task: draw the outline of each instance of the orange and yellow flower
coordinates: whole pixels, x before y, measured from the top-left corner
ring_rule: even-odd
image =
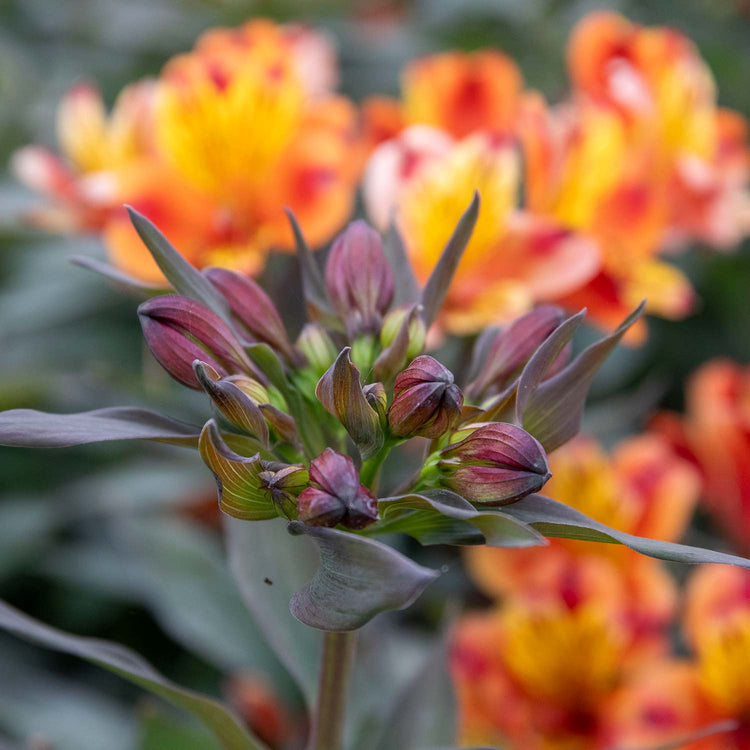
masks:
[[[444,132],[427,126],[414,126],[378,147],[369,161],[364,180],[364,201],[375,224],[384,230],[394,215],[419,281],[424,282],[476,189],[483,198],[479,219],[448,294],[441,322],[449,332],[461,334],[516,317],[538,302],[554,299],[581,286],[597,272],[600,257],[593,242],[567,230],[556,221],[518,209],[517,201],[520,177],[519,154],[509,139],[483,131],[459,140]]]
[[[61,109],[60,144],[69,166],[56,161],[57,168],[74,176],[70,187],[49,171],[47,153],[23,151],[16,158],[17,171],[26,182],[57,199],[57,213],[69,216],[69,227],[101,229],[117,264],[141,278],[158,279],[161,275],[117,206],[129,202],[155,221],[165,233],[197,266],[225,265],[256,273],[262,267],[268,250],[291,248],[292,240],[283,208],[291,207],[313,246],[323,244],[345,221],[351,212],[358,168],[350,153],[357,147],[356,112],[348,101],[332,93],[337,71],[331,46],[323,36],[298,26],[283,26],[257,19],[235,29],[213,29],[202,36],[192,51],[170,60],[155,83],[136,87],[150,93],[145,104],[137,109],[130,94],[106,120],[100,99],[73,94]],[[96,221],[88,219],[90,174],[107,187],[106,210],[96,214]],[[46,188],[39,172],[54,189]]]
[[[473,578],[483,592],[495,598],[511,595],[531,601],[550,599],[571,601],[589,597],[624,613],[632,633],[642,647],[648,646],[650,636],[658,636],[674,614],[677,598],[674,582],[659,563],[618,545],[596,545],[570,540],[552,540],[545,549],[516,550],[473,548],[467,552],[466,561]],[[596,442],[588,438],[578,438],[550,455],[551,479],[545,487],[546,494],[614,528],[639,535],[671,541],[679,539],[690,520],[700,487],[698,474],[690,464],[676,455],[667,441],[653,435],[645,435],[623,441],[609,457]]]

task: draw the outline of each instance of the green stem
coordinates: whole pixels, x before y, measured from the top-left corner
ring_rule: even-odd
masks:
[[[354,654],[356,632],[327,632],[324,636],[324,640],[316,711],[313,722],[308,750],[342,750],[347,690]]]

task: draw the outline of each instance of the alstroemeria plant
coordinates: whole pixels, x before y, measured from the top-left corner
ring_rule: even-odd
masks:
[[[273,302],[254,280],[222,268],[195,270],[145,217],[130,212],[136,229],[173,288],[173,293],[151,296],[137,309],[145,339],[155,358],[179,383],[205,393],[212,412],[204,426],[186,424],[142,409],[123,407],[63,416],[16,409],[0,414],[0,443],[13,446],[66,446],[109,440],[140,438],[195,447],[216,478],[221,511],[238,520],[261,523],[281,517],[289,522],[289,546],[301,543],[295,536],[306,535],[319,547],[320,563],[310,582],[291,598],[291,613],[304,624],[326,632],[320,688],[309,748],[319,750],[341,749],[345,687],[353,632],[383,610],[407,608],[438,575],[377,539],[381,534],[406,533],[422,543],[522,547],[545,544],[544,535],[624,544],[653,557],[690,562],[727,562],[750,568],[750,562],[736,557],[632,536],[607,527],[562,504],[537,494],[550,477],[547,454],[577,434],[590,382],[604,360],[642,311],[640,306],[613,332],[572,357],[570,342],[585,312],[566,319],[557,307],[539,307],[508,326],[479,336],[466,383],[460,383],[446,366],[422,350],[479,215],[478,195],[460,220],[424,289],[416,283],[395,229],[384,238],[363,222],[352,223],[333,244],[324,272],[310,252],[292,216],[309,322],[295,340],[286,330]],[[48,645],[88,656],[199,715],[226,748],[262,748],[221,706],[169,684],[145,665],[88,649],[3,606],[0,624]],[[398,451],[413,470],[396,487],[388,467]]]

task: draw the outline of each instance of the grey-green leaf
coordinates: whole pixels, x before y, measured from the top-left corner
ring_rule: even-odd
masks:
[[[160,284],[145,282],[101,260],[87,256],[72,256],[69,261],[75,265],[103,276],[117,289],[141,298],[146,298],[152,295],[168,291],[168,284]]]
[[[396,224],[392,221],[383,237],[383,249],[390,266],[394,271],[395,287],[393,305],[414,305],[419,298],[419,285],[406,251],[403,239]]]
[[[479,214],[480,202],[479,194],[475,192],[470,205],[461,217],[438,261],[423,290],[421,300],[425,325],[429,328],[436,318],[446,296],[455,271],[469,242]]]
[[[750,569],[750,559],[716,551],[635,536],[611,528],[588,517],[582,513],[562,503],[540,495],[530,495],[502,509],[505,513],[535,528],[547,537],[552,537],[583,540],[587,541],[622,544],[644,555],[664,560],[694,564],[703,563],[715,563],[728,564]]]
[[[382,519],[382,532],[399,532],[411,535],[423,544],[483,544],[494,547],[527,547],[547,544],[544,537],[533,528],[497,510],[484,509],[480,511],[459,495],[447,489],[437,489],[378,500],[379,509]],[[400,511],[417,511],[404,513],[389,524],[389,520]]]
[[[523,414],[522,426],[531,434],[540,441],[547,451],[551,452],[575,436],[579,430],[586,399],[591,382],[606,358],[642,313],[645,303],[641,303],[621,324],[615,331],[589,346],[561,371],[538,386],[528,398],[524,408],[519,412]]]
[[[27,409],[16,409],[0,412],[0,445],[16,447],[60,448],[100,442],[120,440],[142,439],[196,447],[201,428],[148,410],[135,407],[112,407],[85,412],[69,414],[56,414]]]
[[[380,612],[405,608],[414,602],[429,584],[439,575],[437,571],[424,568],[385,544],[349,533],[327,528],[311,527],[295,521],[289,524],[290,533],[308,535],[319,546],[320,564],[311,581],[293,596],[290,605],[291,614],[307,625],[325,631],[342,632],[359,629]]]
[[[214,699],[173,683],[158,672],[138,654],[118,644],[96,639],[77,636],[58,630],[28,616],[5,603],[0,601],[0,626],[19,637],[47,648],[80,657],[111,671],[180,708],[193,714],[212,730],[225,750],[265,750],[265,746],[245,729],[243,723],[230,709]]]
[[[215,288],[193,265],[189,263],[150,220],[128,205],[127,210],[134,228],[168,281],[177,293],[191,298],[204,304],[226,320],[230,320],[229,305]]]

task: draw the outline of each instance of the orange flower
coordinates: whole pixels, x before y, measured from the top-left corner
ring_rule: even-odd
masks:
[[[708,508],[727,536],[742,554],[750,553],[750,369],[727,360],[713,360],[700,368],[690,379],[687,387],[685,416],[681,419],[669,414],[659,415],[654,422],[654,428],[672,440],[678,449],[695,462],[702,474],[704,499]]]
[[[626,644],[620,626],[594,603],[571,607],[547,603],[542,606],[510,606],[470,616],[461,621],[455,632],[452,662],[460,713],[460,740],[462,744],[497,744],[519,750],[561,750],[605,747],[600,740],[603,710],[625,675],[623,665],[626,654]]]
[[[744,120],[739,114],[717,108],[715,84],[709,70],[691,41],[675,29],[660,27],[640,27],[613,12],[598,12],[588,16],[576,28],[570,40],[568,58],[571,77],[580,96],[617,110],[628,129],[631,142],[648,152],[651,171],[669,187],[671,242],[684,242],[696,238],[720,247],[732,247],[748,230],[748,196],[746,191],[748,155]]]
[[[486,49],[470,53],[453,51],[420,58],[409,64],[401,75],[402,101],[381,97],[371,97],[364,103],[363,116],[368,152],[383,141],[396,136],[402,129],[415,124],[428,125],[442,130],[458,139],[482,131],[507,135],[514,132],[522,85],[522,77],[517,65],[499,50]]]
[[[333,50],[325,37],[299,26],[282,26],[258,19],[235,29],[214,29],[201,36],[192,52],[172,58],[151,90],[144,127],[150,148],[127,148],[120,144],[120,118],[113,114],[105,139],[101,127],[80,126],[96,120],[92,106],[76,108],[78,126],[61,129],[61,145],[81,169],[108,169],[108,207],[130,202],[148,215],[197,266],[224,265],[255,273],[262,268],[269,249],[291,249],[293,242],[283,208],[292,207],[310,243],[316,247],[328,240],[350,215],[358,168],[350,153],[357,147],[355,110],[349,102],[330,93],[337,78]],[[109,210],[94,227],[102,229],[115,262],[141,278],[158,279],[161,273],[142,251],[139,241],[120,211]],[[18,161],[24,167],[23,151]]]
[[[592,600],[624,613],[635,644],[640,648],[650,647],[674,614],[676,595],[674,582],[658,562],[644,558],[619,545],[598,545],[566,540],[554,540],[544,549],[515,550],[474,548],[467,551],[466,561],[472,577],[483,592],[494,597],[511,595],[529,600]],[[653,434],[625,440],[609,458],[592,439],[578,438],[550,455],[551,479],[545,489],[545,493],[612,527],[631,533],[672,541],[680,537],[689,521],[699,491],[699,480],[694,468],[674,453],[667,442]]]
[[[364,195],[369,214],[377,226],[385,228],[394,212],[419,281],[424,282],[476,188],[483,198],[479,218],[448,295],[441,323],[448,331],[461,334],[477,330],[487,325],[515,317],[539,301],[549,300],[577,288],[597,272],[599,258],[593,243],[562,228],[557,222],[520,211],[516,205],[519,177],[518,155],[511,141],[484,133],[457,141],[444,132],[423,126],[413,126],[396,138],[381,145],[371,157],[364,179]]]
[[[33,210],[28,218],[36,225],[52,231],[98,230],[104,225],[111,211],[117,204],[117,172],[151,152],[153,147],[150,114],[155,85],[150,81],[141,81],[123,89],[108,116],[99,90],[89,84],[80,84],[73,87],[63,99],[57,112],[57,135],[61,152],[60,157],[42,146],[26,146],[12,156],[11,168],[21,182],[51,200],[53,204]]]

